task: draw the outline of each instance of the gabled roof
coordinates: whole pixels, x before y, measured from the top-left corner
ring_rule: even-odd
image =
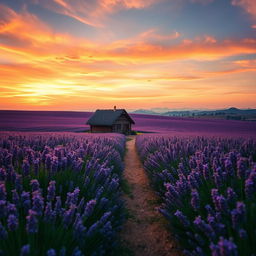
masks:
[[[108,109],[110,110],[96,110],[96,111],[89,119],[86,123],[90,125],[109,126],[113,125],[116,120],[123,114],[125,114],[132,124],[136,124],[135,123],[126,111],[125,109],[118,109],[114,110]]]

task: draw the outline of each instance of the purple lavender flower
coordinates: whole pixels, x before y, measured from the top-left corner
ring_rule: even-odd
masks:
[[[57,256],[56,251],[53,249],[49,249],[47,252],[47,256]]]
[[[6,207],[7,213],[8,215],[12,214],[13,215],[18,216],[18,212],[15,204],[9,203],[8,201],[7,205],[7,209]]]
[[[240,225],[240,215],[237,210],[238,209],[233,209],[231,212],[232,225],[234,229],[238,229]]]
[[[117,178],[113,178],[109,184],[109,191],[114,192],[116,191],[119,186],[119,179]]]
[[[12,202],[17,206],[21,205],[20,204],[20,199],[19,195],[16,190],[17,189],[15,189],[11,191],[12,193]]]
[[[89,200],[91,201],[87,202],[84,212],[84,216],[89,217],[92,215],[94,209],[97,202],[95,201],[97,200]]]
[[[237,195],[233,189],[229,187],[227,189],[227,200],[230,205],[234,205],[235,204],[237,199]]]
[[[15,189],[19,192],[21,192],[23,188],[22,181],[22,176],[20,174],[16,174],[15,177]]]
[[[179,195],[177,190],[174,185],[170,183],[166,183],[165,185],[167,192],[166,191],[166,196],[171,198],[175,199],[179,198]]]
[[[34,173],[37,177],[39,173],[40,164],[40,161],[38,157],[37,160],[36,158],[33,162],[34,168]]]
[[[79,241],[83,240],[86,234],[86,228],[83,224],[82,218],[78,215],[74,224],[73,229],[74,227],[73,233],[74,231],[74,237]]]
[[[237,246],[235,245],[231,239],[229,240],[225,239],[222,237],[221,236],[218,243],[220,254],[220,256],[238,256]]]
[[[80,189],[78,188],[74,188],[76,189],[72,192],[74,193],[70,193],[70,197],[69,204],[73,204],[76,205],[79,197]]]
[[[200,187],[199,186],[199,185],[196,179],[194,174],[192,173],[190,173],[187,178],[188,178],[188,184],[189,184],[191,189],[196,188]]]
[[[84,187],[88,187],[90,183],[90,179],[89,176],[86,176],[84,183]]]
[[[15,231],[18,227],[18,220],[16,216],[12,214],[8,216],[7,223],[8,229],[11,231]]]
[[[239,232],[239,237],[242,239],[246,239],[248,236],[246,230],[242,229],[240,229]]]
[[[7,211],[6,202],[5,200],[0,200],[0,219],[5,217],[7,215]]]
[[[51,157],[52,159],[51,154],[50,155],[49,153],[45,155],[45,164],[46,170],[50,172],[51,166],[51,161],[52,161]]]
[[[32,197],[33,203],[32,210],[34,211],[40,216],[42,215],[44,206],[44,202],[43,197],[42,197],[40,192],[39,191],[35,191],[31,194],[33,195]]]
[[[237,162],[237,176],[242,179],[244,179],[246,174],[247,164],[247,160],[244,158],[240,158]]]
[[[242,221],[244,221],[246,217],[246,207],[244,203],[242,202],[237,202],[236,207],[238,213],[239,213],[241,220]]]
[[[207,220],[209,224],[213,229],[216,233],[223,234],[227,233],[225,231],[225,225],[221,223],[218,222],[216,216],[213,216],[209,214],[207,217]]]
[[[0,181],[5,181],[5,180],[7,176],[6,170],[4,168],[0,168]]]
[[[3,183],[1,184],[0,185],[0,200],[6,200],[7,193],[6,192],[5,184]]]
[[[7,239],[8,235],[8,234],[5,228],[2,224],[0,220],[0,239],[3,240]]]
[[[191,193],[191,204],[194,210],[197,211],[200,207],[200,200],[198,192],[196,189],[193,189]]]
[[[55,211],[52,210],[52,204],[51,202],[47,202],[45,209],[44,216],[44,220],[49,223],[53,223],[54,222],[56,218],[56,214]]]
[[[203,175],[205,180],[209,180],[210,176],[210,172],[208,164],[204,164],[203,167]]]
[[[79,172],[82,170],[84,162],[81,158],[77,158],[79,159],[74,162],[74,168],[73,166],[74,170],[74,171]]]
[[[216,197],[217,205],[216,203],[217,209],[217,210],[223,213],[228,213],[228,207],[226,198],[222,195]]]
[[[60,165],[64,171],[67,167],[68,165],[67,157],[62,157],[60,161]]]
[[[110,212],[105,212],[103,216],[101,217],[99,221],[100,225],[101,225],[105,224],[110,217],[111,216],[111,212],[109,211]]]
[[[219,173],[214,173],[213,176],[215,184],[218,188],[221,188],[223,185],[223,181],[221,175],[217,174]]]
[[[22,168],[22,172],[24,176],[28,176],[30,173],[30,165],[28,160],[26,159],[23,160]]]
[[[30,246],[31,245],[27,244],[23,246],[22,246],[20,254],[20,256],[28,256],[30,253]]]
[[[12,165],[12,159],[13,155],[9,153],[8,152],[4,160],[6,166]]]
[[[86,235],[88,237],[94,236],[92,235],[95,234],[95,233],[99,227],[99,221],[95,222],[92,226],[91,225],[87,232]]]
[[[57,195],[56,200],[55,206],[54,210],[57,216],[61,216],[63,211],[62,209],[62,205],[61,198],[62,197],[58,196]]]
[[[75,215],[76,207],[76,206],[71,204],[69,209],[68,210],[64,212],[63,219],[63,223],[65,227],[68,227],[72,222]]]
[[[84,256],[84,254],[78,249],[80,248],[75,248],[72,254],[72,256]],[[99,254],[102,255],[104,254]],[[94,256],[93,254],[92,256]]]
[[[189,227],[190,225],[190,223],[188,219],[181,211],[177,210],[174,214],[184,226],[185,227]]]
[[[225,169],[228,175],[230,176],[234,176],[234,169],[231,161],[228,157],[225,161]]]
[[[37,213],[34,211],[33,210],[29,210],[29,214],[26,218],[27,222],[26,227],[27,233],[32,234],[37,233],[38,231],[38,224]]]
[[[39,190],[40,185],[37,179],[34,179],[30,181],[31,188],[33,192]]]
[[[80,201],[77,207],[77,211],[80,213],[82,213],[83,209],[84,209],[85,201],[84,196]]]
[[[57,173],[58,170],[59,162],[57,157],[53,156],[51,160],[50,173],[53,174]]]
[[[211,242],[210,246],[211,252],[211,256],[222,256],[220,254],[220,250],[219,246],[214,244]]]
[[[60,251],[59,256],[66,256],[66,248],[64,247],[62,247]]]
[[[210,225],[204,222],[206,221],[202,220],[201,216],[197,216],[194,221],[194,223],[195,227],[196,227],[203,232],[205,236],[207,236],[210,240],[214,240],[216,237],[216,235],[214,231]]]
[[[26,213],[27,213],[31,206],[30,193],[28,192],[23,191],[21,195],[21,201]]]
[[[249,177],[250,178],[246,179],[245,184],[245,193],[247,198],[249,199],[253,198],[254,194],[255,196],[256,188],[256,184],[253,179]]]
[[[53,201],[55,197],[56,189],[56,185],[55,187],[56,182],[55,181],[51,181],[50,180],[49,185],[47,189],[48,193],[47,196],[47,200],[49,201]]]
[[[212,188],[211,193],[212,200],[214,204],[216,209],[218,208],[218,202],[217,198],[219,195],[218,189],[213,189]]]
[[[104,236],[110,238],[111,238],[112,235],[113,237],[113,228],[110,221],[109,221],[107,222],[106,222],[100,230],[100,233]]]
[[[205,207],[206,210],[208,214],[214,215],[215,213],[211,206],[207,204]]]
[[[196,165],[196,161],[195,157],[191,156],[189,161],[189,165],[191,169],[195,169],[197,164]]]

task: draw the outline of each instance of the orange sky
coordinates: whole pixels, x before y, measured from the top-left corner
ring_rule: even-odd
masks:
[[[248,0],[231,0],[225,8],[228,15],[218,22],[226,22],[238,13],[239,29],[232,31],[223,23],[223,28],[216,25],[213,20],[205,21],[205,27],[199,24],[205,20],[196,20],[197,14],[189,13],[187,9],[191,6],[191,12],[197,12],[198,9],[208,11],[220,8],[214,0],[183,0],[183,4],[167,1],[140,0],[136,1],[118,0],[95,1],[94,6],[84,5],[81,1],[75,0],[72,5],[69,0],[35,0],[27,1],[23,0],[21,6],[9,6],[8,1],[0,5],[0,109],[63,110],[93,110],[97,108],[107,108],[116,106],[129,109],[163,107],[174,109],[193,108],[221,108],[225,107],[256,108],[256,2]],[[169,25],[167,7],[173,16],[173,20]],[[188,19],[188,14],[195,18],[183,25],[182,21]],[[160,22],[153,19],[154,15],[160,15],[163,14]]]

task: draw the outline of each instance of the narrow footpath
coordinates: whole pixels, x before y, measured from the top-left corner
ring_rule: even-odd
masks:
[[[176,246],[168,231],[165,229],[167,222],[157,210],[157,197],[150,186],[148,178],[141,163],[135,147],[135,140],[136,136],[129,136],[126,145],[127,153],[126,151],[125,162],[124,178],[127,182],[132,194],[125,194],[124,198],[129,215],[129,217],[121,233],[121,237],[123,245],[131,250],[133,256],[176,256],[180,255]]]

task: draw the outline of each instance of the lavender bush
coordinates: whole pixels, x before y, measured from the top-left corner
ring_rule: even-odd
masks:
[[[183,137],[153,136],[143,135],[137,137],[136,146],[153,185],[163,200],[163,204],[159,211],[170,221],[171,229],[184,250],[184,255],[195,256],[205,255],[220,256],[242,255],[249,256],[256,255],[256,247],[255,243],[256,227],[256,140],[244,139],[233,139],[198,137],[187,138]]]
[[[108,135],[104,136],[86,135],[77,135],[66,133],[35,134],[31,133],[2,133],[0,137],[0,255],[33,255],[65,256],[108,255],[115,245],[115,238],[124,217],[120,197],[119,179],[123,169],[122,158],[124,154],[125,137],[121,135]]]

